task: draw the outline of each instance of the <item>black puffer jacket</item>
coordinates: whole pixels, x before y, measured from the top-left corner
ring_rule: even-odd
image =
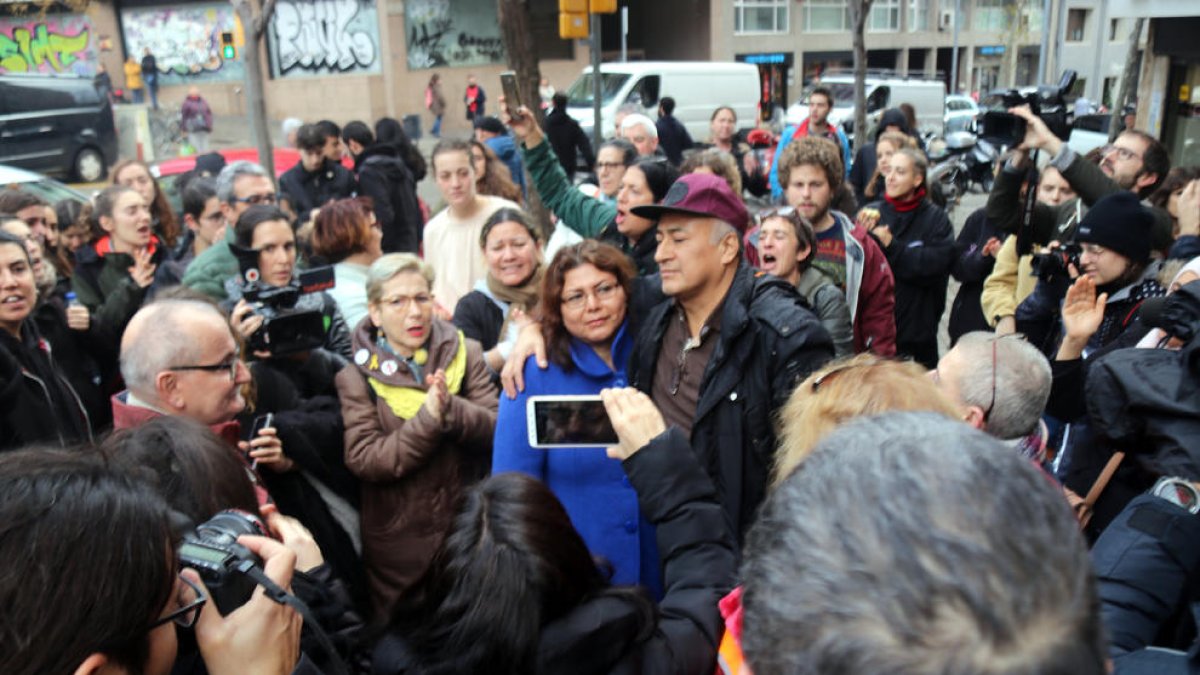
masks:
[[[753,521],[756,510],[763,499],[776,448],[775,417],[799,381],[833,357],[833,341],[792,285],[774,277],[757,275],[751,267],[741,262],[723,304],[720,338],[702,376],[700,394],[691,437],[692,447],[717,487],[728,522],[740,541]],[[648,310],[631,304],[630,315],[647,317],[641,325],[628,375],[632,385],[650,395],[666,324],[674,315],[675,302],[671,299]]]
[[[899,212],[887,201],[874,202],[871,206],[881,212],[879,224],[889,226],[893,237],[889,246],[880,245],[886,256],[895,278],[895,313],[898,350],[902,352],[915,345],[931,345],[936,354],[937,329],[944,309],[950,270],[954,255],[954,240],[953,229],[945,212],[925,198],[913,211]]]
[[[26,320],[22,325],[20,339],[4,331],[0,331],[0,451],[15,449],[31,443],[43,443],[65,446],[78,442],[91,440],[90,425],[86,409],[55,360],[50,343],[43,338],[32,321]]]
[[[280,176],[279,187],[291,201],[294,212],[298,214],[301,220],[305,220],[308,213],[332,200],[347,198],[353,196],[357,188],[354,174],[339,163],[326,159],[316,171],[307,171],[302,163],[297,164]]]
[[[541,628],[536,673],[571,675],[657,673],[680,675],[709,675],[713,671],[723,626],[718,608],[719,599],[732,588],[735,565],[733,539],[722,514],[713,485],[697,463],[681,431],[671,428],[622,463],[647,518],[655,524],[658,548],[662,555],[665,595],[658,605],[658,617],[654,626],[647,626],[642,606],[621,595],[601,595],[583,603]],[[373,672],[380,674],[423,672],[402,636],[390,635],[376,648]]]
[[[355,170],[357,174],[360,195],[369,197],[373,200],[376,218],[383,233],[382,247],[384,252],[417,252],[421,243],[424,224],[416,192],[415,182],[398,149],[393,144],[377,143],[365,149],[355,160]]]

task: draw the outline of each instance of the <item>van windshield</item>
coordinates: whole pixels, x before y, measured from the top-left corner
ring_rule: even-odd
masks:
[[[815,83],[805,88],[801,97],[799,103],[803,105],[807,105],[812,90],[818,86],[823,86],[831,91],[834,99],[833,104],[834,107],[852,107],[854,98],[854,87],[853,83],[838,82],[825,82],[823,83]]]
[[[591,73],[584,73],[567,90],[568,106],[592,106],[594,101],[593,90],[593,81]],[[631,76],[625,73],[605,73],[601,72],[601,97],[602,104],[609,104]]]

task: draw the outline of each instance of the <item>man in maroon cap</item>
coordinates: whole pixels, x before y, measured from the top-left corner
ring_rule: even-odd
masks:
[[[727,518],[742,540],[763,498],[776,447],[774,420],[798,382],[833,356],[832,340],[792,286],[774,277],[759,274],[743,262],[740,246],[750,218],[743,204],[721,177],[696,173],[679,178],[659,205],[634,207],[635,215],[658,220],[656,261],[660,269],[662,292],[669,298],[645,314],[628,371],[631,384],[649,394],[668,421],[684,431],[717,486]]]

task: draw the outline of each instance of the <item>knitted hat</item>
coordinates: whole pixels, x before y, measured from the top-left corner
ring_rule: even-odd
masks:
[[[1092,206],[1079,224],[1076,240],[1081,243],[1094,243],[1124,256],[1134,263],[1143,263],[1149,260],[1151,248],[1151,237],[1154,219],[1149,209],[1142,205],[1132,192],[1121,191],[1102,198]]]

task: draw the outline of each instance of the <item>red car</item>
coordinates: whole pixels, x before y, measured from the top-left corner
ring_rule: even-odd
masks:
[[[156,164],[152,172],[159,178],[165,178],[185,173],[192,170],[195,165],[196,155],[166,159]],[[300,162],[300,155],[298,150],[291,148],[278,148],[273,148],[273,153],[276,178]],[[258,163],[258,148],[241,147],[216,151],[224,157],[227,163],[238,161],[249,161]],[[353,171],[353,161],[348,155],[343,157],[342,164]]]

